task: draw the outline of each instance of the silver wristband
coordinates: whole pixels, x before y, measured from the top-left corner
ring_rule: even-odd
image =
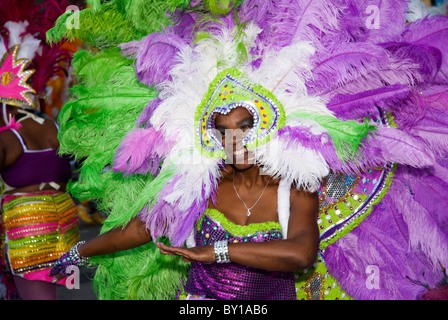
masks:
[[[222,241],[218,241],[214,243],[214,248],[215,258],[217,263],[229,263],[230,261],[228,250],[228,241],[224,240]]]
[[[82,266],[86,265],[88,263],[89,259],[90,258],[80,256],[78,249],[81,245],[85,244],[85,241],[80,241],[74,246],[73,246],[69,252],[70,252],[70,257],[77,265]]]

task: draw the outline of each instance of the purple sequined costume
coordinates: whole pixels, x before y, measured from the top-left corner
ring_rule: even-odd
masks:
[[[216,263],[206,264],[196,262],[192,263],[185,289],[188,294],[204,296],[211,299],[259,300],[287,300],[296,299],[296,294],[293,273],[287,272],[274,272],[241,265],[234,263],[220,264]],[[275,222],[270,222],[245,226],[236,225],[228,221],[218,210],[208,209],[199,223],[195,235],[196,246],[211,245],[216,241],[225,240],[232,242],[262,242],[282,239],[281,226]]]

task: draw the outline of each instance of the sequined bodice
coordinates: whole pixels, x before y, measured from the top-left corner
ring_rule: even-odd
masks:
[[[293,273],[285,272],[274,272],[241,265],[235,263],[221,264],[205,264],[198,262],[193,262],[191,268],[185,288],[186,293],[205,296],[214,299],[261,300],[287,300],[296,298],[295,287]],[[195,234],[195,241],[197,246],[212,245],[215,241],[226,240],[230,242],[260,242],[278,240],[282,239],[281,225],[276,222],[257,223],[246,226],[236,225],[226,219],[221,212],[208,208],[197,227]]]

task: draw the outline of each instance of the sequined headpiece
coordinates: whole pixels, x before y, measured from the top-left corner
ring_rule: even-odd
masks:
[[[26,70],[26,68],[32,60],[26,59],[17,59],[17,54],[19,50],[19,44],[9,49],[4,55],[0,63],[0,102],[20,107],[24,105],[29,107],[33,107],[33,102],[29,94],[35,92],[34,90],[27,82],[29,78],[34,72],[34,70]]]
[[[246,75],[234,68],[230,68],[221,72],[211,83],[208,91],[201,103],[197,108],[196,114],[195,125],[198,130],[197,138],[202,152],[212,157],[224,157],[222,144],[221,140],[216,137],[214,127],[214,116],[217,114],[226,114],[236,107],[242,107],[247,109],[252,115],[254,119],[254,123],[253,127],[243,140],[243,145],[250,149],[269,140],[277,130],[283,126],[285,121],[285,113],[281,104],[272,93],[261,86],[253,83]]]

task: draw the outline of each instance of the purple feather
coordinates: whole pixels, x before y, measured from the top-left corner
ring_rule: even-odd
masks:
[[[398,40],[400,35],[406,24],[406,14],[408,7],[409,0],[357,0],[351,2],[355,3],[358,8],[360,18],[363,20],[369,31],[369,35],[367,41],[373,43],[378,43]]]
[[[153,207],[149,210],[146,208],[140,212],[140,217],[150,231],[153,239],[157,239],[159,237],[167,235],[169,233],[167,228],[171,228],[172,222],[175,218],[176,212],[176,207],[172,206],[163,200],[163,197],[169,194],[173,191],[174,186],[180,178],[179,173],[168,180],[163,187],[163,188],[159,193],[156,202]]]
[[[349,234],[340,239],[334,244],[330,245],[325,251],[323,257],[329,272],[337,279],[342,288],[346,291],[348,295],[358,300],[391,300],[396,299],[401,300],[416,299],[422,295],[425,291],[424,286],[413,283],[407,279],[403,266],[407,263],[403,249],[395,244],[392,239],[379,238],[388,236],[374,225],[364,221],[362,225],[358,227]],[[379,277],[377,287],[369,286],[372,267],[377,269],[375,275]],[[397,262],[404,262],[398,265]]]
[[[389,162],[418,167],[425,167],[433,165],[435,162],[435,156],[427,147],[424,143],[413,137],[405,132],[395,128],[382,127],[378,127],[373,136],[360,152],[362,156],[374,162],[380,163],[382,161],[385,163]]]
[[[430,106],[435,109],[444,110],[448,110],[448,85],[434,85],[429,89],[423,90],[422,93],[423,98],[426,103]],[[444,119],[448,119],[448,115],[445,115]]]
[[[349,43],[343,46],[338,46],[328,51],[316,55],[314,59],[314,65],[312,71],[313,77],[307,84],[311,94],[322,94],[330,92],[337,93],[337,89],[351,82],[357,81],[361,78],[366,76],[374,72],[378,72],[382,69],[390,65],[390,60],[386,50],[377,45],[366,43]],[[375,89],[379,86],[369,87],[353,83],[354,89],[353,93],[357,93],[364,90]]]
[[[159,167],[159,162],[167,153],[171,147],[173,142],[166,139],[161,132],[157,131],[153,128],[145,129],[136,128],[127,134],[123,141],[117,150],[112,169],[115,171],[119,171],[123,172],[127,175],[134,174],[145,174],[149,172],[153,174],[157,174]]]
[[[439,156],[448,156],[448,128],[438,127],[430,127],[416,126],[411,129],[412,134],[419,137],[427,143],[429,147],[433,152]]]
[[[171,18],[173,23],[165,28],[165,32],[169,33],[173,33],[177,35],[187,42],[191,44],[193,41],[194,33],[194,29],[195,23],[197,19],[197,13],[190,11],[185,10],[183,11],[176,9]]]
[[[363,166],[350,161],[343,163],[338,157],[334,146],[328,133],[317,134],[313,134],[308,127],[302,126],[286,126],[280,129],[279,129],[277,134],[280,141],[282,142],[286,149],[295,149],[298,145],[310,149],[314,150],[322,155],[325,160],[334,172],[345,173],[360,173]]]
[[[150,121],[150,119],[152,115],[155,110],[159,105],[161,102],[161,100],[157,98],[150,101],[143,111],[141,113],[138,118],[136,122],[136,126],[139,127],[143,127],[148,128],[151,126]]]
[[[130,54],[136,58],[135,67],[138,79],[143,83],[152,86],[165,80],[169,79],[169,72],[176,63],[176,54],[185,46],[189,43],[174,33],[154,33],[147,36],[139,42],[137,51],[135,42],[121,45],[123,52]]]
[[[385,111],[390,110],[389,106],[398,103],[409,95],[409,89],[406,85],[398,85],[388,86],[372,90],[369,90],[355,94],[347,95],[338,94],[331,99],[327,105],[328,109],[334,112],[337,117],[343,120],[350,120],[368,117],[369,113],[376,113],[378,107]]]
[[[412,168],[406,168],[402,174],[405,179],[406,177],[409,188],[412,190],[414,200],[420,204],[437,223],[441,227],[448,225],[448,214],[446,209],[448,206],[448,193],[445,191],[448,190],[448,173],[447,169],[440,166],[436,168],[432,168],[423,171]],[[448,230],[445,230],[445,234],[448,235]]]
[[[343,288],[348,294],[356,299],[419,299],[426,292],[427,288],[434,288],[443,278],[442,267],[429,261],[446,260],[446,234],[442,233],[429,213],[415,202],[410,193],[418,191],[412,186],[412,191],[407,188],[414,177],[405,178],[399,169],[392,187],[380,204],[373,207],[371,214],[357,227],[350,233],[328,247],[324,253],[324,258],[327,266],[332,275],[336,277]],[[368,266],[377,266],[379,280],[377,288],[366,289],[370,274],[366,271]],[[422,251],[420,245],[415,245],[415,241],[427,248],[432,245],[432,251]],[[417,228],[418,223],[424,220],[426,224]],[[420,190],[421,195],[428,194],[428,190]],[[428,253],[434,257],[428,260]],[[418,206],[419,213],[415,214]]]
[[[424,86],[432,83],[439,72],[442,64],[442,54],[439,49],[431,46],[424,45],[420,45],[396,42],[389,42],[380,45],[387,49],[395,59],[400,60],[408,59],[419,66],[414,77],[413,82]]]
[[[336,28],[339,8],[345,8],[344,4],[335,1],[313,0],[300,1],[298,0],[281,0],[273,1],[245,1],[241,6],[242,21],[246,21],[254,17],[256,23],[264,30],[263,37],[263,45],[271,49],[280,48],[289,45],[298,41],[309,41],[316,46],[321,46],[321,39],[323,34],[334,32]],[[268,9],[268,11],[262,11]]]
[[[415,200],[414,196],[409,193],[403,193],[396,199],[394,199],[398,209],[403,215],[404,220],[408,226],[409,234],[409,241],[410,245],[413,250],[420,250],[433,264],[434,271],[440,269],[440,266],[444,266],[448,265],[448,236],[441,230],[437,221],[428,210],[432,209],[435,205],[429,205],[425,208]],[[420,192],[424,190],[414,188],[413,192]],[[412,180],[408,180],[407,183],[412,183]]]
[[[161,236],[168,236],[171,243],[175,246],[182,246],[188,237],[198,221],[207,208],[209,198],[214,196],[205,194],[205,189],[204,187],[202,197],[194,199],[189,207],[182,211],[177,203],[167,203],[164,198],[174,192],[176,186],[181,180],[186,178],[181,174],[177,174],[170,179],[164,186],[158,196],[158,200],[149,212],[143,210],[140,215],[142,220],[150,230],[153,238],[156,239]],[[210,177],[212,185],[213,194],[217,186],[212,177]]]
[[[406,26],[402,36],[403,41],[418,45],[422,45],[431,46],[437,48],[443,56],[440,72],[437,75],[435,82],[446,84],[448,80],[448,16],[428,16],[423,19],[413,22]]]
[[[242,3],[238,8],[238,15],[243,23],[251,21],[257,24],[260,28],[264,29],[268,29],[268,16],[274,9],[274,0],[247,0]]]
[[[325,34],[322,38],[322,42],[325,48],[332,47],[336,44],[339,44],[365,42],[369,35],[369,30],[366,25],[366,20],[361,17],[359,10],[356,5],[353,1],[346,1],[346,7],[340,9],[338,32],[329,34]]]

